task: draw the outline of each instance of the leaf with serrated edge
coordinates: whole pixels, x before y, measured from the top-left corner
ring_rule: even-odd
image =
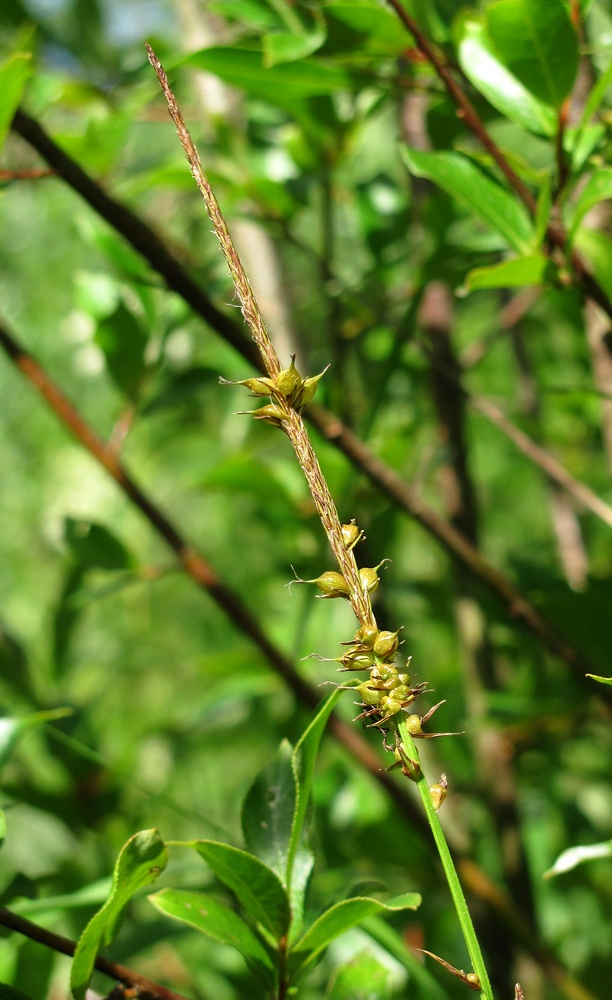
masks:
[[[139,889],[154,882],[167,865],[168,852],[157,830],[151,829],[136,834],[124,846],[115,865],[110,895],[106,902],[86,927],[78,942],[71,968],[70,986],[75,1000],[84,1000],[93,971],[96,957],[101,946],[109,944],[117,933],[126,904]]]
[[[261,977],[268,987],[275,988],[275,968],[270,955],[251,929],[239,916],[219,901],[205,894],[192,891],[166,888],[148,897],[152,904],[163,913],[196,929],[216,941],[232,946],[240,952],[251,969]]]

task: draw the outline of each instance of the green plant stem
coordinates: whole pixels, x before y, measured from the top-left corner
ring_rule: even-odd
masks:
[[[481,1000],[494,1000],[491,985],[473,923],[456,869],[430,793],[428,783],[422,771],[416,782],[424,807],[427,819],[437,847],[472,965],[472,970],[479,976],[481,988]],[[405,722],[400,722],[398,727],[402,743],[409,758],[420,762],[415,740],[407,730]]]

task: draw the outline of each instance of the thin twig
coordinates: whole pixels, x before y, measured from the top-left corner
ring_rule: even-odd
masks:
[[[124,966],[98,955],[94,963],[96,969],[128,988],[137,989],[140,1000],[187,1000],[184,996],[135,972]],[[15,931],[57,952],[72,957],[76,949],[76,943],[34,923],[6,908],[0,906],[0,925]]]

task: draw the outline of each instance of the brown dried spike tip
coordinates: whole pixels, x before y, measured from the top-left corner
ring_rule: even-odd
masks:
[[[518,985],[518,982],[515,986],[515,1000],[525,1000],[523,991],[519,983]]]

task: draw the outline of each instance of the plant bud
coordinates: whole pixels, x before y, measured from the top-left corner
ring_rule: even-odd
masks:
[[[350,551],[358,542],[364,538],[364,533],[356,524],[353,519],[349,524],[344,524],[341,526],[343,542],[346,549]]]
[[[436,812],[439,810],[448,793],[448,782],[445,774],[442,774],[438,783],[432,784],[429,789],[433,805]]]
[[[286,398],[290,398],[294,392],[301,386],[302,382],[301,376],[295,367],[295,354],[291,358],[291,363],[290,367],[281,371],[274,381],[274,387],[276,391]]]
[[[384,689],[390,690],[397,686],[398,678],[397,672],[395,668],[392,664],[379,664],[372,668],[370,676],[370,682],[379,686]]]
[[[418,737],[423,735],[421,716],[415,715],[409,715],[405,723],[406,728],[412,737]]]
[[[335,571],[327,571],[318,578],[304,582],[316,584],[322,592],[320,597],[324,598],[347,597],[350,593],[350,589],[346,580],[341,574]]]
[[[355,690],[359,691],[363,704],[375,706],[379,704],[382,696],[381,692],[371,686],[371,682],[369,680],[357,686]]]
[[[368,626],[361,626],[354,635],[354,641],[369,649],[372,649],[380,631],[376,627]]]
[[[358,647],[353,647],[346,652],[342,657],[340,661],[345,669],[354,670],[362,670],[369,669],[372,665],[372,654]]]
[[[330,366],[328,365],[322,372],[315,376],[306,378],[297,391],[293,404],[298,411],[302,410],[313,399],[318,387],[318,383]]]
[[[247,387],[253,396],[269,396],[275,385],[272,379],[265,377],[256,377],[238,381],[229,381],[220,377],[219,382],[223,385],[241,385]]]
[[[277,427],[282,427],[282,423],[287,419],[287,415],[283,409],[274,403],[270,403],[265,405],[254,411],[250,411],[255,420],[264,420]]]
[[[378,637],[375,642],[373,647],[375,654],[384,658],[388,658],[394,655],[397,650],[399,643],[399,630],[396,632],[384,631],[380,632]]]
[[[370,568],[363,568],[358,571],[363,589],[369,594],[375,591],[380,583],[380,579],[377,571],[383,564],[390,560],[384,559],[376,567]]]

